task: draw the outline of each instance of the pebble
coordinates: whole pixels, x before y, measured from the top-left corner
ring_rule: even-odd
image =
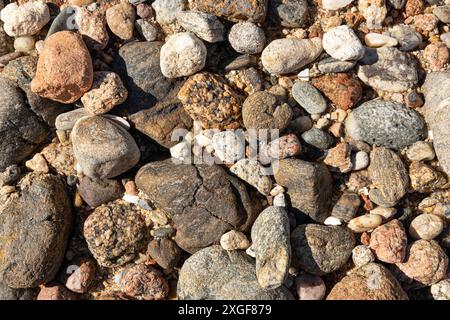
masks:
[[[424,50],[423,54],[424,60],[428,63],[430,71],[439,71],[444,68],[449,60],[449,50],[445,44],[441,42],[437,42],[428,45]]]
[[[305,274],[306,275],[301,275],[295,278],[295,286],[299,301],[300,300],[321,300],[325,297],[326,291],[326,287],[324,281],[318,276],[311,275]]]
[[[103,204],[113,201],[122,197],[124,190],[122,185],[119,180],[99,179],[92,179],[87,176],[85,176],[79,180],[78,192],[83,200],[92,208],[95,208]]]
[[[359,245],[352,249],[352,260],[356,267],[361,267],[375,261],[375,257],[369,246],[363,245]]]
[[[309,273],[316,275],[324,275],[335,271],[339,269],[347,262],[350,257],[355,244],[354,236],[348,228],[339,226],[326,226],[315,224],[304,224],[298,226],[292,231],[291,238],[291,242],[294,267],[299,267]]]
[[[278,207],[286,207],[286,198],[284,193],[277,195],[273,198],[273,206]]]
[[[425,134],[424,121],[420,115],[415,111],[401,104],[394,102],[376,99],[364,103],[350,113],[345,122],[346,131],[349,136],[356,140],[361,140],[374,145],[380,145],[396,149],[401,149],[423,139]]]
[[[322,130],[315,128],[313,128],[301,134],[302,139],[308,144],[317,148],[323,150],[329,149],[334,142],[334,139],[327,133]]]
[[[295,28],[304,26],[308,19],[309,10],[308,9],[308,4],[306,0],[276,0],[270,2],[269,6],[271,15],[272,13],[275,19],[284,27]]]
[[[123,40],[130,40],[133,36],[134,24],[136,17],[135,7],[127,1],[125,1],[111,7],[106,10],[106,21],[111,31],[118,37]]]
[[[263,175],[263,171],[262,167],[258,161],[249,159],[241,159],[234,164],[230,169],[230,171],[240,178],[256,188],[260,193],[264,195],[268,195],[272,188],[272,182],[269,176]],[[215,138],[219,133],[213,136],[213,145],[216,146]],[[229,146],[230,142],[226,145]],[[229,157],[224,157],[227,159]]]
[[[346,173],[350,172],[352,170],[353,166],[350,156],[351,152],[351,146],[347,143],[338,143],[336,146],[328,150],[327,154],[323,162],[328,166],[329,166],[331,171]]]
[[[31,91],[38,94],[39,96],[67,104],[73,103],[91,88],[93,81],[93,67],[91,57],[87,48],[83,41],[81,36],[73,32],[67,31],[62,31],[54,34],[45,40],[45,46],[40,55],[37,65],[36,74],[31,83]]]
[[[356,63],[356,61],[343,61],[335,59],[331,57],[329,57],[320,61],[317,65],[317,67],[319,71],[326,74],[331,73],[340,73],[348,71],[355,67]]]
[[[5,32],[10,36],[13,37],[29,36],[37,34],[50,20],[50,12],[47,4],[41,1],[31,1],[19,5],[16,3],[10,3],[3,8],[0,13],[0,18],[4,23],[3,27]]]
[[[35,47],[35,41],[33,37],[29,36],[23,36],[21,37],[17,37],[14,41],[14,49],[17,51],[27,52],[33,50]]]
[[[329,300],[408,300],[408,296],[402,288],[402,287],[391,272],[381,264],[369,263],[355,270],[355,271],[341,279],[332,289],[326,299]]]
[[[83,293],[87,292],[90,286],[93,282],[95,278],[96,272],[96,267],[93,261],[86,261],[76,265],[72,265],[67,268],[66,272],[70,274],[65,283],[65,286],[70,290],[77,293]],[[75,270],[71,269],[75,266]]]
[[[32,159],[25,162],[25,166],[33,171],[38,172],[47,173],[49,172],[49,168],[47,162],[43,156],[39,153],[38,153],[34,155]]]
[[[282,286],[287,277],[291,260],[290,227],[287,213],[282,207],[269,207],[262,211],[252,226],[251,231],[252,246],[255,253],[256,265],[256,275],[260,286],[265,289],[274,289]]]
[[[92,178],[112,178],[121,174],[127,171],[136,165],[140,158],[141,154],[139,149],[133,137],[121,126],[115,122],[99,116],[81,118],[76,123],[71,134],[74,155],[83,173]]]
[[[384,221],[388,221],[389,220],[396,215],[397,211],[397,209],[395,208],[386,208],[379,206],[372,210],[370,210],[370,214],[374,214],[382,216]]]
[[[47,301],[54,301],[73,300],[77,300],[77,298],[75,294],[68,290],[62,285],[54,283],[50,284],[48,284],[44,286],[42,286],[36,298],[36,300]]]
[[[358,10],[366,20],[367,28],[372,29],[382,29],[384,21],[388,12],[384,1],[360,0],[358,3]]]
[[[352,108],[362,99],[362,83],[356,78],[351,77],[348,73],[337,73],[335,74],[327,74],[313,79],[312,84],[318,89],[334,104],[339,108],[343,110],[347,110]]]
[[[345,222],[349,222],[356,216],[361,205],[361,201],[357,193],[349,192],[344,192],[340,197],[336,204],[334,206],[331,213],[332,216],[341,220]]]
[[[312,218],[314,221],[323,222],[329,215],[329,210],[331,199],[331,177],[326,166],[322,164],[312,163],[297,159],[284,159],[279,161],[279,168],[274,175],[276,183],[286,188],[290,203],[293,209],[298,210]]]
[[[174,241],[170,239],[164,238],[160,239],[153,239],[149,244],[147,248],[147,252],[157,263],[161,268],[166,269],[170,269],[178,266],[182,256],[182,251]]]
[[[434,239],[441,234],[444,228],[444,222],[440,216],[432,214],[421,214],[415,218],[411,223],[409,229],[409,233],[413,239],[417,240],[419,239],[430,240]]]
[[[355,233],[361,233],[374,229],[379,226],[382,222],[382,217],[378,215],[374,214],[366,214],[361,216],[351,219],[348,224],[348,228],[352,230]]]
[[[202,40],[212,43],[220,42],[226,39],[225,35],[226,31],[225,27],[216,16],[206,13],[202,12],[188,11],[182,11],[177,14],[177,21],[182,27],[188,31],[193,33]]]
[[[144,37],[146,41],[154,41],[157,39],[159,32],[156,26],[144,19],[139,19],[135,21],[135,27],[139,34],[140,34]]]
[[[414,191],[423,193],[432,192],[438,189],[443,188],[447,184],[447,180],[444,174],[436,170],[432,166],[419,162],[411,162],[409,169],[409,173],[410,183],[411,187]]]
[[[86,8],[80,8],[76,10],[75,20],[78,26],[78,31],[84,36],[84,40],[89,48],[95,50],[101,50],[105,49],[108,44],[109,40],[109,36],[106,25],[107,25],[105,14],[99,10],[91,11]]]
[[[377,62],[365,65],[361,65],[358,70],[358,76],[363,82],[371,87],[375,90],[385,91],[394,93],[399,92],[403,92],[415,86],[418,82],[418,74],[415,62],[407,53],[404,53],[395,48],[389,47],[376,48]]]
[[[320,38],[315,38],[311,39],[278,39],[273,41],[266,47],[262,53],[261,58],[263,66],[269,73],[277,75],[290,73],[298,71],[303,67],[316,60],[322,52],[322,42]]]
[[[302,81],[298,81],[293,84],[292,90],[292,95],[299,105],[304,109],[310,114],[316,114],[323,113],[327,108],[327,103],[322,95],[314,86],[307,82]]]
[[[221,236],[220,240],[220,244],[223,249],[228,251],[239,250],[245,250],[249,248],[250,246],[250,242],[247,238],[246,235],[239,231],[233,230],[230,231],[225,233]]]
[[[131,204],[118,200],[99,207],[98,207],[89,215],[84,224],[83,233],[90,251],[100,266],[109,268],[123,265],[131,261],[137,256],[138,252],[144,248],[146,244],[147,231],[144,219],[136,209]]]
[[[202,72],[190,77],[181,88],[178,94],[178,98],[183,104],[184,108],[193,120],[197,120],[201,121],[202,127],[206,129],[216,128],[221,130],[229,128],[233,129],[239,126],[241,115],[241,108],[244,98],[233,88],[229,85],[223,77],[210,73]]]
[[[167,298],[169,291],[169,286],[167,282],[164,278],[161,272],[154,268],[154,267],[143,264],[129,265],[123,272],[120,282],[120,287],[123,292],[128,295],[135,298],[139,298],[143,300],[159,300]]]
[[[274,95],[265,91],[259,91],[249,96],[244,102],[242,108],[242,117],[243,123],[246,129],[263,130],[278,129],[281,131],[287,127],[292,118],[293,113],[291,107],[287,104],[282,102]]]
[[[333,28],[324,34],[323,39],[323,47],[326,52],[332,57],[339,60],[344,61],[353,60],[357,60],[361,59],[364,55],[365,51],[360,41],[352,29],[345,25]]]
[[[370,247],[375,253],[378,259],[383,262],[393,264],[403,262],[406,254],[407,240],[407,235],[402,223],[395,219],[376,228],[372,233],[370,239]]]
[[[446,277],[447,273],[449,259],[444,250],[440,247],[438,243],[433,240],[418,240],[408,245],[405,262],[397,263],[394,270],[394,274],[396,275],[402,285],[406,289],[415,289],[429,286],[433,284],[437,283]]]
[[[390,36],[396,39],[400,46],[400,51],[412,51],[419,47],[423,40],[421,34],[419,33],[413,28],[407,25],[400,24],[392,27],[389,32]]]
[[[301,153],[302,149],[301,143],[298,138],[295,134],[288,134],[272,141],[266,145],[260,144],[260,148],[259,152],[260,161],[264,162],[269,162],[273,159],[277,159],[279,160],[295,156]]]
[[[238,53],[247,54],[256,54],[261,53],[264,49],[266,41],[264,30],[259,27],[255,24],[250,22],[241,22],[233,25],[228,35],[228,39],[231,45]]]
[[[345,7],[353,2],[353,0],[322,0],[321,3],[322,8],[326,10],[334,10],[332,11],[338,10]]]
[[[432,295],[435,300],[443,300],[447,301],[450,300],[450,279],[446,279],[432,285],[430,289]]]
[[[446,33],[441,34],[440,38],[442,42],[444,42],[446,44],[447,48],[450,48],[450,32],[446,32]]]
[[[407,150],[406,154],[409,160],[414,161],[430,161],[432,160],[436,157],[432,144],[429,143],[424,141],[418,141],[410,146]]]
[[[365,35],[365,44],[369,47],[373,48],[386,47],[394,47],[398,45],[398,40],[389,36],[383,34],[373,33],[369,33]]]
[[[186,0],[156,0],[151,4],[156,14],[156,18],[157,22],[161,25],[168,25],[173,23],[176,21],[178,13],[184,10],[186,6]],[[204,10],[199,10],[202,11]]]
[[[228,131],[223,131],[215,134],[212,139],[212,145],[214,149],[216,157],[221,161],[227,164],[233,164],[245,157],[245,139],[243,135],[238,132]],[[247,162],[240,162],[234,169],[236,174],[241,178],[245,177],[250,180],[264,190],[264,194],[268,194],[272,186],[267,184],[267,180],[258,177],[260,167],[254,168],[259,163],[255,162],[251,163]],[[262,185],[258,185],[258,183],[262,183]]]
[[[329,226],[338,226],[342,225],[342,224],[341,220],[335,217],[331,216],[327,218],[326,218],[324,222],[324,225]]]
[[[368,153],[367,153],[363,151],[359,151],[351,155],[352,167],[352,171],[357,171],[362,170],[368,167],[370,160]]]
[[[267,0],[240,0],[239,5],[238,5],[232,0],[192,0],[189,7],[193,10],[209,13],[222,18],[232,21],[248,21],[256,23],[263,23],[266,17],[267,11]]]
[[[109,112],[111,110],[116,106],[124,102],[128,98],[128,93],[119,76],[115,72],[102,71],[98,72],[94,72],[94,79],[92,87],[89,91],[82,96],[81,101],[85,109],[92,115],[98,115]]]
[[[450,5],[447,5],[443,6],[439,6],[433,9],[433,13],[441,22],[446,23],[450,23]]]

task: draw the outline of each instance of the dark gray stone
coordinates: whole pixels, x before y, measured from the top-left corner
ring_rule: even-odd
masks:
[[[332,136],[324,131],[314,127],[313,128],[301,134],[302,139],[308,144],[322,150],[325,150],[330,148],[334,142],[334,140]]]
[[[287,188],[287,195],[293,208],[309,216],[314,220],[318,222],[323,222],[329,215],[329,210],[332,192],[332,178],[326,166],[322,164],[312,163],[297,159],[284,159],[279,162],[279,169],[275,174],[275,179],[278,184]]]
[[[339,73],[348,71],[353,68],[356,64],[356,61],[341,61],[330,57],[320,61],[317,65],[318,70],[323,73]]]
[[[319,114],[323,112],[327,109],[327,103],[325,99],[321,93],[313,86],[310,83],[302,81],[297,81],[292,88],[292,95],[297,102],[304,109],[310,114]]]
[[[271,290],[265,290],[259,286],[255,273],[255,264],[252,258],[251,258],[242,251],[225,251],[219,246],[212,246],[199,251],[186,260],[180,271],[177,289],[177,295],[180,300],[293,300],[292,294],[284,287]]]
[[[168,160],[150,163],[141,168],[137,174],[135,180],[137,186],[149,196],[159,208],[170,214],[177,230],[174,240],[184,250],[192,253],[200,249],[219,241],[222,234],[232,229],[238,229],[244,231],[248,230],[253,223],[259,211],[258,203],[251,199],[243,183],[228,174],[219,166],[175,164],[169,158]]]
[[[350,257],[355,244],[355,240],[352,232],[348,228],[339,226],[328,226],[313,224],[303,224],[294,229],[291,235],[291,240],[293,259],[293,265],[303,269],[311,274],[322,275],[330,273],[339,270],[347,261]]]
[[[291,28],[295,28],[304,26],[308,19],[309,15],[308,4],[307,0],[270,0],[269,4],[272,15],[272,17],[276,19],[276,22],[281,22],[282,26]]]
[[[423,40],[421,34],[419,33],[413,28],[407,25],[399,24],[401,25],[395,25],[390,31],[390,36],[398,40],[400,47],[400,51],[412,51],[419,47]]]
[[[58,176],[47,174],[37,174],[29,173],[18,184],[20,191],[0,197],[0,245],[0,281],[12,288],[33,288],[52,280],[56,274],[64,257],[65,250],[71,227],[72,215],[71,202],[63,184]]]
[[[358,69],[358,76],[362,81],[376,90],[391,92],[402,92],[414,87],[418,82],[418,75],[416,63],[411,56],[395,48],[389,47],[384,47],[376,49],[377,59],[376,63],[370,64],[360,65]]]
[[[344,192],[339,199],[337,203],[333,207],[331,215],[347,223],[357,215],[359,208],[361,204],[361,201],[358,194],[350,192]]]
[[[291,258],[290,233],[289,218],[284,208],[271,206],[267,208],[259,214],[251,230],[252,248],[255,253],[256,263],[256,274],[260,287],[267,289],[274,289],[282,286],[287,277]]]
[[[181,258],[182,251],[174,241],[170,239],[164,238],[162,239],[155,239],[150,242],[148,246],[147,252],[157,263],[160,266],[164,269],[169,269],[173,268],[177,266]]]
[[[123,196],[124,190],[123,186],[121,182],[117,180],[99,179],[92,179],[85,175],[81,180],[79,185],[78,190],[80,194],[83,199],[90,207],[95,208],[103,204],[120,198]]]
[[[174,85],[174,80],[165,78],[160,69],[160,49],[164,43],[155,41],[156,42],[132,42],[120,47],[118,55],[114,58],[113,68],[115,72],[119,74],[128,91],[128,98],[124,104],[115,108],[113,113],[124,115],[129,115],[137,112],[141,110],[150,108],[165,97],[172,89]]]
[[[16,164],[22,161],[26,158],[46,139],[49,134],[49,129],[39,118],[36,114],[31,111],[27,105],[22,92],[9,81],[0,77],[0,130],[1,134],[0,145],[0,170],[3,170],[12,164]]]
[[[395,149],[401,149],[423,139],[425,135],[425,125],[421,116],[414,110],[396,102],[386,101],[377,99],[366,102],[352,111],[347,118],[345,122],[346,131],[349,136],[356,140],[362,140],[372,145],[383,146]]]

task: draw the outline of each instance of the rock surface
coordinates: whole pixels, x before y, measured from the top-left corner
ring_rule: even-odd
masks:
[[[267,11],[267,0],[244,0],[237,2],[230,0],[193,0],[190,5],[191,9],[208,13],[233,21],[238,21],[243,20],[262,23],[265,19]]]
[[[225,34],[226,30],[225,27],[215,15],[209,14],[203,12],[189,11],[182,11],[177,14],[177,21],[182,27],[188,31],[194,33],[198,37],[203,40],[211,43],[220,42],[225,40]]]
[[[395,219],[383,225],[378,227],[372,232],[370,240],[370,247],[374,250],[377,257],[380,261],[393,264],[396,263],[403,262],[406,254],[407,236],[402,223]]]
[[[37,34],[50,20],[50,12],[47,4],[41,1],[31,1],[19,5],[16,3],[11,3],[2,8],[0,18],[4,23],[3,27],[5,31],[9,36],[13,37],[28,36]]]

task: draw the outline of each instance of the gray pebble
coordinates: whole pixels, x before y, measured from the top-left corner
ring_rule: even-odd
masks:
[[[302,138],[306,143],[315,147],[322,150],[325,150],[330,148],[334,141],[334,139],[327,133],[321,130],[316,128],[312,128],[301,135]]]
[[[144,19],[139,19],[135,21],[135,26],[137,31],[144,37],[146,41],[154,41],[157,39],[158,33],[158,29],[152,24],[146,20]]]
[[[308,9],[308,2],[305,0],[271,0],[270,3],[270,8],[272,13],[276,19],[280,21],[282,26],[292,28],[302,27],[307,22],[309,10]]]
[[[292,94],[294,98],[300,105],[304,109],[310,114],[319,114],[323,112],[327,109],[327,103],[325,99],[319,91],[313,86],[307,82],[297,81],[292,88]]]
[[[236,24],[232,27],[228,36],[228,39],[231,45],[236,51],[240,53],[255,54],[262,52],[265,46],[266,38],[263,30],[253,23],[249,22],[242,22]]]
[[[318,68],[320,72],[325,73],[337,73],[349,71],[351,69],[356,65],[356,61],[341,61],[330,57],[320,61],[317,65]]]
[[[450,23],[450,5],[444,5],[446,6],[442,6],[436,7],[433,11],[433,13],[441,22],[446,23]]]
[[[419,47],[422,42],[422,36],[412,28],[406,25],[395,25],[390,31],[390,36],[398,40],[400,46],[400,50],[405,51],[412,51]]]
[[[183,11],[178,13],[177,18],[178,23],[185,29],[197,35],[201,39],[211,43],[219,42],[225,40],[225,27],[216,16],[202,12],[188,11]]]

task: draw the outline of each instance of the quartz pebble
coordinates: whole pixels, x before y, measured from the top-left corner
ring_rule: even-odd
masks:
[[[398,40],[394,38],[381,34],[374,33],[370,33],[366,35],[365,36],[365,42],[367,46],[372,48],[387,47],[394,47],[398,45]]]
[[[367,168],[370,162],[369,156],[368,153],[367,153],[363,151],[359,151],[351,155],[352,166],[352,170],[355,171],[363,170],[363,169]]]
[[[364,48],[354,32],[354,31],[347,26],[340,26],[332,29],[325,33],[323,37],[323,47],[326,52],[331,56],[336,59],[344,61],[351,60],[358,60],[362,58],[365,52]]]
[[[14,37],[29,36],[37,34],[50,20],[50,12],[48,6],[42,1],[30,1],[19,5],[15,2],[7,5],[0,11],[0,18],[4,23],[3,27],[5,31],[9,36]]]
[[[354,218],[353,219],[349,221],[348,226],[349,229],[356,233],[360,233],[374,229],[379,226],[382,222],[382,217],[376,214],[368,214]]]
[[[257,54],[263,51],[265,44],[266,38],[263,30],[256,25],[250,22],[242,22],[236,24],[232,27],[228,36],[228,39],[231,45],[237,52],[247,54]]]
[[[162,73],[169,78],[177,78],[191,75],[203,69],[206,61],[207,50],[203,42],[194,35],[190,33],[177,33],[170,37],[161,49],[160,65]]]
[[[232,230],[228,232],[223,234],[220,239],[220,243],[223,249],[228,251],[237,250],[244,250],[250,247],[250,243],[246,236],[241,232],[234,230]]]
[[[35,41],[33,37],[29,36],[21,36],[23,37],[19,37],[14,40],[14,48],[16,51],[20,51],[27,52],[33,50],[35,47]]]
[[[435,238],[443,231],[444,227],[444,222],[441,217],[433,214],[421,214],[414,219],[411,223],[409,228],[409,232],[412,238],[418,240],[418,239],[431,240]]]
[[[365,18],[368,29],[382,29],[384,21],[388,12],[384,1],[360,0],[358,2],[358,8],[364,18]]]
[[[324,220],[324,225],[331,226],[337,226],[342,225],[342,223],[340,219],[332,216],[329,217]]]
[[[360,267],[375,261],[375,257],[371,250],[368,246],[364,245],[359,245],[352,249],[352,260],[356,267]]]
[[[243,135],[238,132],[228,131],[223,131],[215,134],[212,139],[212,145],[215,151],[215,156],[221,161],[228,164],[232,164],[244,158],[245,154],[245,148],[244,139]],[[244,167],[250,164],[246,162],[242,162],[235,168],[236,172],[235,173],[239,175],[240,174],[247,177],[248,173],[244,172]],[[249,170],[253,174],[250,176],[252,180],[255,178],[254,174],[258,174],[258,172],[254,172],[254,170]],[[269,192],[272,186],[265,186],[268,188],[267,192]],[[252,162],[252,169],[256,165]]]
[[[337,10],[345,7],[354,1],[352,0],[322,0],[321,3],[323,9],[328,10]]]

